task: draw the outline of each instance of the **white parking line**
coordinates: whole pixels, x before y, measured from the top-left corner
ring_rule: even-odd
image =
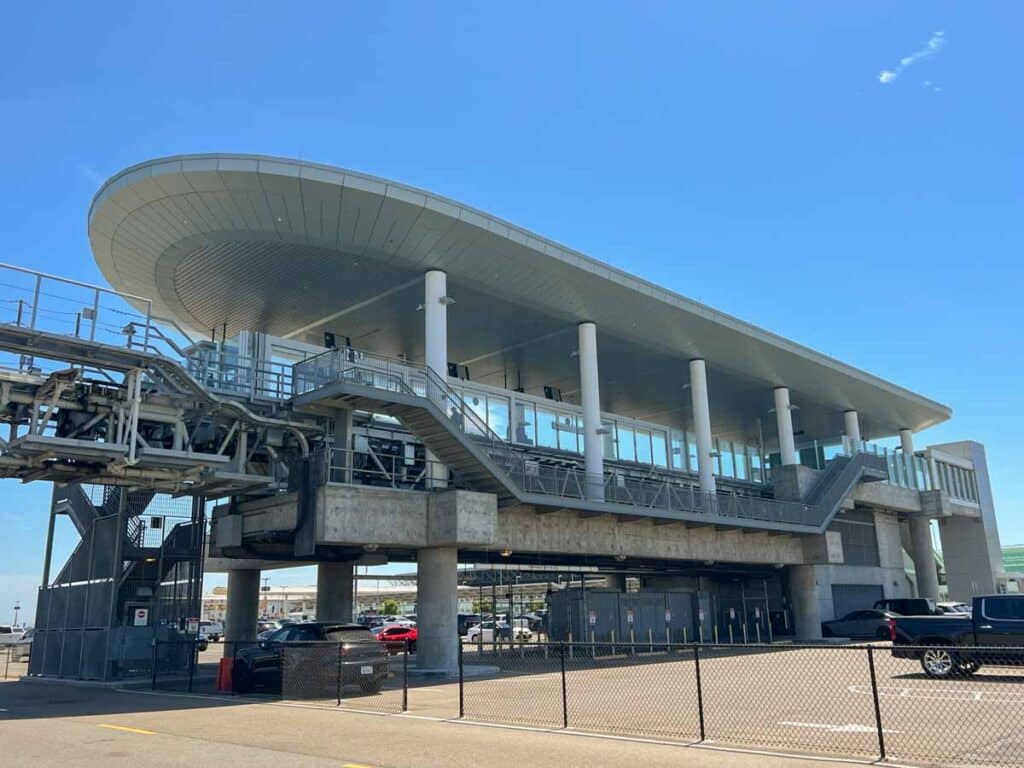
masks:
[[[992,691],[973,689],[919,687],[905,686],[879,686],[878,693],[880,698],[918,699],[942,701],[977,702],[1012,703],[1024,705],[1024,692]],[[848,691],[855,694],[872,695],[871,685],[849,685]]]
[[[817,729],[824,730],[833,733],[877,733],[877,727],[872,725],[846,724],[841,725],[837,724],[800,722],[794,721],[778,721],[779,725]],[[900,731],[887,729],[883,728],[883,733],[900,733]]]

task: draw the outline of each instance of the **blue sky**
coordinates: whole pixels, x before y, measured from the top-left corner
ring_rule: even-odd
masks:
[[[987,445],[1003,543],[1024,542],[1024,474],[1016,468],[1023,425],[1016,398],[1024,389],[1021,296],[1024,283],[1023,101],[1019,99],[1024,9],[1020,4],[886,3],[519,3],[509,12],[485,4],[307,3],[299,13],[280,3],[53,4],[16,3],[6,10],[7,35],[0,56],[0,190],[5,260],[94,282],[100,279],[86,240],[86,213],[92,195],[105,177],[144,159],[183,152],[232,151],[287,155],[348,167],[422,186],[483,209],[953,406],[954,420],[917,437],[918,444],[973,437]],[[49,488],[4,481],[0,506],[0,622],[15,598],[30,606],[39,577]],[[310,583],[308,569],[273,580]]]

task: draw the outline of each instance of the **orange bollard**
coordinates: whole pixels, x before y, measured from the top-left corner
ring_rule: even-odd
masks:
[[[216,684],[216,690],[223,692],[232,692],[232,680],[231,675],[233,659],[229,658],[221,658],[219,666]]]

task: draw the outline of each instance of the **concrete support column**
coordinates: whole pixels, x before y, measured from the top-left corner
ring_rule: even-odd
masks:
[[[457,671],[457,658],[459,642],[457,612],[458,603],[457,582],[458,551],[456,547],[431,547],[417,550],[417,666],[422,669],[453,673]]]
[[[857,411],[853,410],[844,411],[845,432],[847,437],[855,446],[861,442],[861,434],[858,415]]]
[[[789,567],[789,583],[794,625],[797,639],[803,641],[821,639],[821,618],[815,565],[800,565]]]
[[[699,483],[701,491],[711,493],[716,492],[712,453],[712,439],[705,360],[695,359],[689,363],[691,397],[697,446]]]
[[[914,452],[913,438],[913,434],[912,430],[904,428],[899,431],[901,444],[901,448],[905,455],[912,456]]]
[[[425,362],[443,382],[447,382],[448,368],[447,306],[450,302],[447,292],[446,272],[439,270],[428,270],[425,275],[424,313],[425,333]],[[427,449],[425,457],[428,462],[429,487],[445,487],[447,483],[447,468],[437,463],[437,456]]]
[[[228,658],[233,656],[237,643],[245,644],[255,642],[257,634],[257,624],[259,616],[260,569],[236,569],[228,571],[227,595],[225,614],[225,641],[223,647],[223,657]]]
[[[794,433],[793,429],[791,407],[789,391],[787,387],[775,387],[774,396],[777,426],[781,462],[784,466],[797,464]]]
[[[581,385],[581,401],[583,412],[585,475],[586,497],[591,500],[604,500],[603,454],[603,442],[599,430],[601,426],[599,382],[596,331],[596,325],[592,322],[583,322],[578,325],[579,361]]]
[[[353,621],[353,562],[325,562],[317,565],[317,598],[316,617],[318,621],[349,622]]]
[[[914,562],[919,597],[939,600],[939,584],[932,543],[930,523],[928,518],[921,516],[916,516],[909,519],[909,525],[911,544],[911,555]]]

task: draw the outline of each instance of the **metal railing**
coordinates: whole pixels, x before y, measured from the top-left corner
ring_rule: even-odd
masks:
[[[443,463],[433,460],[379,453],[369,449],[364,451],[348,449],[332,448],[328,454],[327,482],[375,486],[409,490],[429,490],[440,486],[457,487],[458,483],[448,479],[448,469]]]
[[[643,510],[705,514],[742,520],[818,527],[823,522],[825,514],[814,506],[725,492],[708,493],[676,477],[652,471],[646,475],[635,475],[615,470],[594,478],[577,466],[555,465],[546,457],[512,445],[495,433],[481,417],[429,367],[352,348],[330,350],[295,365],[292,379],[297,395],[338,382],[348,382],[372,389],[426,400],[434,406],[451,425],[483,449],[508,486],[523,493],[628,506]],[[603,498],[595,500],[588,490],[596,487],[604,490]]]
[[[506,645],[486,644],[482,652],[469,644],[459,652],[459,717],[469,720],[666,740],[854,758],[948,765],[1024,765],[1024,710],[1019,689],[1024,681],[1024,648],[942,648],[960,667],[947,677],[935,680],[917,658],[896,658],[887,646],[660,644],[627,644],[553,642]],[[497,670],[487,678],[465,676],[464,669],[480,665]],[[936,648],[915,648],[921,656]],[[973,661],[981,653],[986,667]]]

